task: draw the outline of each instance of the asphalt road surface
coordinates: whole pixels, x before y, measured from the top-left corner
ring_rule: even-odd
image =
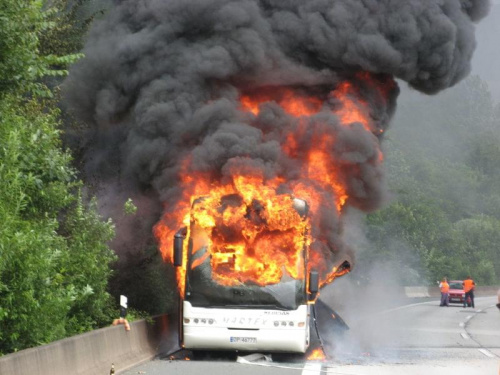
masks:
[[[434,375],[461,374],[474,375],[499,374],[500,360],[500,312],[495,305],[497,301],[496,297],[478,297],[476,301],[475,309],[463,307],[455,303],[448,307],[439,307],[439,302],[435,299],[423,299],[410,301],[396,307],[375,309],[370,306],[363,308],[356,306],[356,311],[349,311],[352,306],[342,307],[337,310],[351,328],[341,337],[325,340],[336,344],[332,347],[324,347],[329,357],[322,361],[309,361],[304,358],[285,358],[274,355],[244,357],[246,354],[207,353],[201,358],[193,358],[189,352],[177,354],[178,359],[158,359],[140,365],[120,373],[120,375],[201,374],[207,375],[212,374],[303,374],[307,375],[322,374],[376,375],[380,374],[417,375]]]

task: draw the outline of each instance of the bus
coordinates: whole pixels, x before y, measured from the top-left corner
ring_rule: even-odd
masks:
[[[311,342],[311,329],[314,317],[312,309],[319,290],[319,275],[315,270],[308,271],[307,226],[298,225],[298,233],[291,233],[302,238],[297,255],[285,254],[287,258],[279,261],[288,265],[280,267],[282,274],[277,282],[256,282],[255,278],[241,277],[251,271],[239,262],[238,257],[245,257],[257,264],[259,249],[240,249],[234,243],[241,244],[242,221],[255,220],[256,212],[248,212],[240,217],[235,228],[212,221],[208,226],[193,214],[206,211],[205,198],[198,198],[192,205],[189,227],[180,228],[174,236],[174,265],[185,269],[185,282],[181,292],[180,315],[180,343],[183,348],[194,350],[261,351],[272,352],[305,353]],[[293,210],[304,223],[307,219],[309,208],[304,200],[290,197],[288,211]],[[222,197],[218,213],[229,207],[240,207],[241,198]],[[337,269],[341,275],[351,266],[348,260],[338,262]],[[259,263],[261,268],[256,269],[260,277],[267,265]],[[263,205],[259,205],[257,216],[262,217]],[[281,230],[288,232],[295,230],[287,227]],[[258,236],[266,231],[259,228]],[[213,240],[223,237],[225,242]],[[238,202],[231,206],[231,199]],[[263,250],[266,255],[272,250]]]

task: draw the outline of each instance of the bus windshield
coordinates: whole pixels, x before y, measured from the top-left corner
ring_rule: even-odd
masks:
[[[263,308],[295,309],[301,304],[306,303],[306,287],[305,283],[308,227],[307,213],[308,207],[304,201],[287,195],[280,195],[263,202],[257,200],[247,201],[236,195],[227,195],[221,199],[201,198],[194,202],[191,212],[191,222],[189,235],[185,298],[196,306],[214,307],[219,306],[225,307],[247,305]]]
[[[187,274],[185,300],[190,302],[193,306],[200,307],[213,307],[236,308],[241,307],[275,309],[294,310],[307,302],[306,295],[305,279],[294,279],[289,277],[283,276],[281,282],[270,285],[260,286],[249,282],[228,286],[222,285],[213,280],[211,266],[208,258],[204,263],[194,269],[189,270]]]

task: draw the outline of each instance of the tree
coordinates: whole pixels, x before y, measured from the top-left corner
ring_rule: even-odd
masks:
[[[61,147],[59,112],[53,99],[53,91],[43,84],[41,78],[65,75],[65,65],[77,59],[79,55],[42,55],[38,49],[40,36],[54,25],[47,17],[53,14],[51,9],[42,10],[42,1],[1,1],[0,12],[0,221],[0,344],[0,354],[6,353],[45,343],[100,326],[111,320],[110,310],[114,303],[107,291],[107,283],[111,273],[109,264],[117,258],[106,243],[113,237],[113,224],[102,220],[97,212],[95,203],[86,204],[81,192],[82,184],[76,178],[76,172],[71,166],[71,155]]]
[[[426,97],[419,94],[404,92],[400,107],[395,119],[392,130],[388,132],[384,146],[389,185],[393,193],[392,202],[385,208],[368,216],[368,237],[374,245],[369,257],[372,262],[378,258],[388,259],[398,264],[406,264],[410,271],[406,268],[400,279],[404,283],[417,283],[416,274],[420,275],[420,281],[433,284],[444,276],[459,279],[471,274],[481,284],[497,284],[500,280],[500,259],[497,254],[500,244],[497,237],[500,206],[500,162],[499,141],[500,111],[493,105],[487,84],[476,77],[470,77],[456,87],[433,97]]]

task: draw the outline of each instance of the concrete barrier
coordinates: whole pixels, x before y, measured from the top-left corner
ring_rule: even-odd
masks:
[[[429,297],[430,297],[429,290],[431,288],[425,287],[416,286],[412,287],[404,287],[405,291],[405,295],[410,298]]]
[[[425,297],[440,297],[441,293],[439,287],[425,287],[415,286],[413,287],[404,287],[406,297],[412,298]],[[497,293],[500,287],[494,286],[476,286],[474,293],[475,296],[495,296]]]
[[[99,329],[94,331],[57,341],[49,344],[0,357],[0,375],[85,375],[108,374],[113,362],[117,373],[155,357],[172,353],[180,349],[178,341],[177,315],[164,315],[155,318],[149,323],[144,320],[132,322],[130,331],[126,331],[122,325]],[[390,292],[400,294],[400,290],[408,298],[429,297],[440,297],[439,287],[427,287],[415,286],[394,289]],[[495,296],[500,288],[495,286],[477,286],[475,296]]]
[[[475,289],[474,294],[475,292],[475,296],[492,296],[497,295],[497,293],[500,289],[500,287],[496,286],[477,286]]]
[[[114,362],[116,373],[162,354],[178,349],[178,337],[175,318],[165,315],[154,318],[150,323],[144,320],[132,322],[130,331],[126,331],[122,325],[100,329],[54,342],[49,344],[0,357],[0,375],[66,375],[70,374],[81,375],[109,374],[112,362]]]

